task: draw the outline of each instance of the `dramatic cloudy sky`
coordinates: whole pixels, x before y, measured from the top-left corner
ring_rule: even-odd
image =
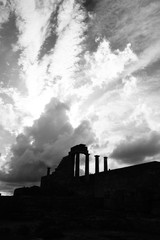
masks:
[[[15,187],[19,186],[36,184],[45,173],[47,166],[55,167],[63,156],[67,154],[69,148],[76,144],[83,143],[88,145],[92,156],[96,153],[102,156],[109,155],[109,167],[113,168],[160,159],[160,0],[154,0],[26,0],[0,0],[0,154],[0,192],[7,194],[12,192]],[[91,161],[91,170],[93,170],[95,162]]]

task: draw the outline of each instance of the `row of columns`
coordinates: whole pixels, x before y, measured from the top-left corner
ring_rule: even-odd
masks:
[[[100,156],[99,155],[95,155],[95,174],[99,173],[99,158]],[[107,172],[108,170],[108,157],[104,157],[104,172]]]
[[[76,168],[75,169],[75,177],[79,177],[80,175],[80,155],[81,154],[77,153],[75,155]],[[91,154],[85,154],[85,176],[89,176],[89,155]],[[99,155],[95,155],[95,174],[98,174],[99,172],[99,157],[100,157]],[[107,172],[108,170],[108,164],[107,159],[109,158],[105,157],[104,158],[104,172]]]

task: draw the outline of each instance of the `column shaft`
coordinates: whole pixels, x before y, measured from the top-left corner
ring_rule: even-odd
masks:
[[[75,177],[79,177],[80,173],[80,164],[79,153],[78,153],[74,156],[76,156],[76,166],[75,173]]]
[[[107,172],[108,170],[108,157],[104,157],[104,172]]]
[[[89,176],[89,154],[86,154],[85,165],[85,176]]]
[[[99,172],[99,155],[95,155],[95,173],[98,174]]]

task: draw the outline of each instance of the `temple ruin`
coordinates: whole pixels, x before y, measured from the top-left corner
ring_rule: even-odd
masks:
[[[102,175],[102,172],[99,172],[99,155],[95,155],[95,174],[91,174],[90,171],[90,162],[88,149],[85,144],[80,144],[71,148],[70,151],[66,157],[64,157],[58,166],[52,174],[50,174],[50,169],[47,170],[47,176],[42,177],[41,180],[41,187],[44,192],[60,194],[66,193],[68,189],[68,193],[84,195],[93,195],[93,187],[94,177],[96,177]],[[80,176],[80,154],[84,154],[84,164],[85,168],[83,176]],[[104,157],[104,169],[103,173],[105,173],[106,174],[108,170],[107,157]]]
[[[33,189],[23,188],[15,190],[15,196],[22,195],[34,195],[38,194],[42,196],[46,196],[54,198],[68,199],[72,199],[71,202],[77,199],[91,199],[96,201],[99,199],[104,208],[115,210],[132,211],[144,211],[144,212],[160,214],[160,208],[159,204],[160,200],[160,162],[154,161],[121,168],[118,169],[108,170],[108,161],[107,157],[104,157],[104,168],[101,172],[99,166],[100,155],[95,155],[95,173],[90,173],[90,155],[88,151],[87,146],[82,143],[71,148],[67,156],[63,158],[56,169],[51,173],[50,168],[47,169],[47,174],[41,178],[41,182],[39,190],[36,188]],[[80,175],[80,155],[83,154],[84,174]]]
[[[95,155],[95,173],[91,174],[89,169],[90,165],[89,153],[87,148],[84,144],[80,144],[71,148],[68,156],[64,157],[54,172],[50,174],[48,170],[48,175],[41,178],[41,188],[44,194],[49,194],[53,196],[74,196],[95,199],[101,199],[105,207],[109,209],[114,209],[134,211],[160,211],[159,203],[160,197],[160,163],[155,161],[122,168],[112,170],[108,170],[108,158],[104,156],[104,167],[103,171],[99,171],[100,155]],[[80,177],[80,154],[85,155],[85,174]]]

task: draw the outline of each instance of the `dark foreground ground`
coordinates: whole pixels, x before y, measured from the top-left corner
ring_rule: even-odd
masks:
[[[144,213],[129,213],[122,211],[121,212],[115,211],[109,211],[103,208],[103,204],[101,201],[97,202],[81,199],[65,199],[63,198],[55,199],[47,197],[0,197],[0,240],[7,240],[13,239],[20,240],[41,240],[45,239],[84,240],[96,239],[101,240],[160,240],[160,217]]]

